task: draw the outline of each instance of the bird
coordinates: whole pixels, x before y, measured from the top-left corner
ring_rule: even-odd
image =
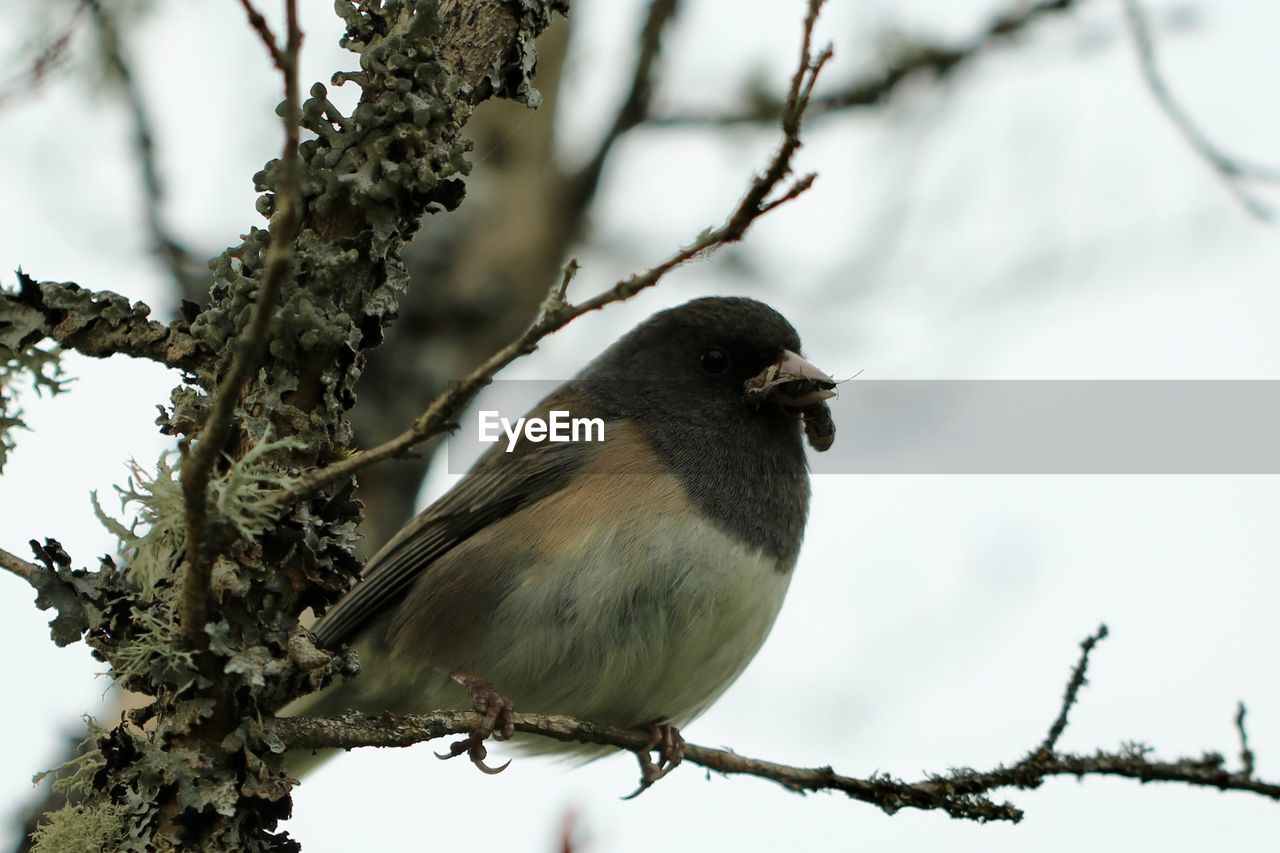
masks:
[[[498,772],[486,764],[485,737],[510,738],[513,710],[559,714],[652,732],[641,758],[642,789],[679,764],[685,744],[678,730],[706,710],[744,670],[771,631],[793,574],[806,524],[811,491],[803,437],[819,450],[830,446],[834,430],[826,403],[836,383],[801,356],[800,338],[790,322],[763,301],[728,296],[700,298],[655,314],[628,332],[531,410],[543,419],[553,410],[604,421],[602,441],[531,441],[526,431],[510,450],[495,443],[454,487],[405,526],[368,561],[361,578],[314,626],[316,641],[325,648],[355,647],[361,672],[291,705],[286,715],[430,711],[471,706],[484,715],[480,727],[440,757],[467,754],[480,770]],[[601,749],[528,736],[516,745],[527,752],[572,751],[588,759]]]

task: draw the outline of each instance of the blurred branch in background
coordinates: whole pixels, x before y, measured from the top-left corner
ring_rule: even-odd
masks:
[[[69,47],[80,22],[85,7],[79,6],[73,12],[69,21],[55,28],[51,34],[38,33],[30,39],[30,43],[18,51],[19,55],[5,61],[4,66],[17,69],[0,78],[0,108],[15,99],[35,93],[56,73],[67,66],[70,54]]]
[[[601,175],[615,143],[624,134],[649,118],[657,62],[660,53],[663,34],[676,15],[678,0],[651,0],[648,13],[638,39],[639,48],[628,90],[616,113],[613,121],[593,155],[581,169],[566,178],[564,213],[572,218],[575,225],[580,225],[586,210],[598,188]]]
[[[1275,218],[1275,210],[1249,190],[1248,183],[1280,185],[1280,169],[1247,162],[1226,153],[1214,144],[1172,93],[1158,66],[1153,36],[1146,13],[1138,0],[1124,0],[1126,16],[1137,52],[1143,78],[1160,108],[1196,153],[1218,173],[1226,187],[1252,216],[1271,223]]]
[[[958,820],[1019,822],[1024,810],[1008,802],[996,802],[988,795],[1005,787],[1030,791],[1055,776],[1109,776],[1253,793],[1280,802],[1280,785],[1253,777],[1252,755],[1246,748],[1240,771],[1227,771],[1223,756],[1213,753],[1162,761],[1152,757],[1152,748],[1136,742],[1125,743],[1119,750],[1080,754],[1057,751],[1056,744],[1066,728],[1068,715],[1086,681],[1089,654],[1108,633],[1105,624],[1081,643],[1082,651],[1070,678],[1058,714],[1044,741],[1018,762],[983,771],[959,767],[909,783],[878,772],[863,780],[838,774],[831,767],[801,768],[742,756],[730,750],[685,745],[685,760],[725,775],[750,775],[773,781],[794,792],[838,791],[892,814],[904,808],[941,811]],[[368,716],[353,714],[330,718],[299,717],[273,720],[266,727],[292,748],[306,749],[407,746],[444,736],[471,733],[481,717],[477,712],[445,712],[429,714]],[[567,742],[607,745],[640,753],[650,747],[649,734],[560,716],[515,713],[515,731]],[[1243,705],[1236,720],[1244,743]]]
[[[836,86],[835,90],[815,95],[804,120],[811,121],[831,113],[853,108],[881,106],[909,80],[926,77],[937,83],[943,82],[955,72],[999,46],[1012,43],[1035,24],[1083,5],[1083,0],[1040,0],[1032,4],[1016,3],[1008,10],[998,14],[968,43],[957,45],[906,37],[896,38],[896,45],[881,67]],[[746,93],[744,107],[717,115],[702,113],[674,113],[652,117],[648,123],[658,126],[718,125],[771,122],[776,120],[785,105],[772,93],[756,89]]]
[[[180,293],[189,293],[194,290],[207,291],[211,278],[206,262],[196,256],[177,239],[169,229],[163,212],[165,192],[157,161],[154,123],[142,90],[123,47],[118,22],[113,12],[98,0],[83,0],[84,6],[90,11],[97,37],[98,50],[105,78],[124,98],[128,106],[136,164],[141,179],[147,227],[152,249],[164,264]]]

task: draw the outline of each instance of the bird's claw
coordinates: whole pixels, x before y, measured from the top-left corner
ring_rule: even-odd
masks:
[[[487,750],[482,740],[475,733],[453,743],[449,747],[448,751],[444,753],[435,753],[436,757],[442,760],[450,759],[466,753],[475,767],[487,775],[496,775],[506,769],[511,763],[510,758],[501,766],[494,767],[484,763],[487,756]]]
[[[476,711],[483,715],[481,722],[473,732],[465,738],[451,744],[446,753],[435,753],[443,761],[466,753],[474,766],[486,774],[495,775],[511,764],[510,760],[498,767],[486,765],[487,750],[483,742],[491,736],[496,740],[508,740],[514,733],[514,704],[501,694],[486,680],[461,672],[455,672],[451,677],[466,690]]]
[[[630,800],[638,796],[677,767],[684,759],[686,742],[676,726],[658,720],[649,724],[649,737],[644,746],[636,752],[641,772],[641,780],[636,790],[621,799]],[[656,751],[659,759],[654,761],[651,754]]]

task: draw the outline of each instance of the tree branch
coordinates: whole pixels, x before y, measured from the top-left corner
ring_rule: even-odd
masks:
[[[0,292],[0,302],[5,310],[0,315],[0,358],[7,352],[20,352],[49,337],[63,347],[91,357],[103,358],[118,354],[150,360],[201,377],[207,377],[214,356],[206,346],[190,334],[187,324],[181,320],[169,325],[148,319],[151,309],[142,302],[131,303],[125,296],[106,291],[92,292],[73,283],[38,282],[18,271],[18,293]]]
[[[1249,214],[1263,221],[1275,221],[1275,210],[1242,185],[1248,182],[1280,184],[1280,169],[1245,162],[1224,152],[1214,144],[1175,97],[1163,78],[1158,66],[1153,38],[1146,14],[1138,0],[1123,0],[1128,21],[1145,83],[1160,108],[1191,147],[1221,178],[1224,185],[1236,198]]]
[[[335,482],[341,482],[368,465],[403,454],[416,445],[450,428],[458,414],[502,367],[535,350],[538,342],[582,315],[629,298],[659,282],[668,272],[697,258],[706,257],[726,245],[740,240],[751,225],[760,217],[809,189],[816,176],[810,173],[797,178],[775,195],[792,168],[792,160],[801,143],[799,134],[802,115],[811,98],[814,82],[831,55],[830,46],[815,54],[811,50],[812,30],[824,0],[810,0],[803,33],[801,60],[792,79],[787,105],[781,117],[783,140],[764,169],[751,180],[744,195],[721,226],[710,229],[654,267],[616,283],[612,288],[574,305],[562,298],[567,281],[555,283],[534,322],[519,336],[433,400],[420,417],[405,431],[376,447],[356,453],[326,467],[306,472],[292,489],[279,491],[273,501],[279,506],[288,506]]]
[[[208,418],[198,438],[182,462],[181,477],[185,508],[185,572],[180,605],[181,626],[189,644],[202,648],[207,640],[204,630],[213,560],[216,555],[208,536],[208,486],[213,468],[230,434],[232,416],[244,386],[262,358],[276,295],[293,268],[293,243],[299,232],[302,201],[298,178],[298,152],[301,105],[297,70],[302,34],[298,26],[296,0],[286,0],[287,38],[285,48],[271,52],[284,77],[285,103],[282,117],[285,133],[276,206],[270,226],[271,238],[266,257],[265,271],[249,323],[236,342],[232,365],[220,382]]]
[[[1226,772],[1222,757],[1215,754],[1164,761],[1152,759],[1148,747],[1130,743],[1115,751],[1099,751],[1090,755],[1056,752],[1053,746],[1065,728],[1067,715],[1084,683],[1090,651],[1106,634],[1105,626],[1081,643],[1082,652],[1065,692],[1061,708],[1044,743],[1012,766],[999,765],[985,773],[962,768],[908,782],[878,773],[864,779],[837,774],[831,767],[805,768],[746,757],[729,750],[687,745],[684,760],[725,775],[749,775],[773,781],[794,792],[833,790],[878,807],[891,814],[903,808],[942,811],[954,818],[979,821],[1021,821],[1023,810],[1007,802],[997,803],[987,796],[1001,788],[1033,789],[1054,776],[1115,776],[1147,781],[1177,782],[1199,787],[1251,792],[1280,802],[1280,785],[1254,779],[1249,772]],[[471,734],[480,722],[480,715],[470,710],[411,715],[384,714],[373,716],[355,714],[326,718],[280,718],[265,722],[262,734],[278,736],[291,749],[403,747],[445,736]],[[565,742],[605,745],[632,751],[644,750],[651,739],[648,732],[598,724],[565,716],[515,713],[515,731]]]
[[[0,566],[29,582],[43,570],[39,567],[28,562],[6,550],[0,548]]]

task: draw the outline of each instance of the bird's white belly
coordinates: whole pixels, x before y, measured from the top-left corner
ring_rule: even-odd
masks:
[[[791,566],[731,538],[709,523],[688,516],[661,520],[662,535],[637,535],[624,519],[599,524],[574,547],[548,557],[552,561],[508,591],[493,618],[503,629],[475,649],[478,667],[497,689],[511,697],[518,710],[567,714],[620,725],[636,725],[660,718],[682,725],[698,715],[731,684],[754,656],[771,629],[788,586]],[[516,643],[500,641],[497,636],[522,638]]]

